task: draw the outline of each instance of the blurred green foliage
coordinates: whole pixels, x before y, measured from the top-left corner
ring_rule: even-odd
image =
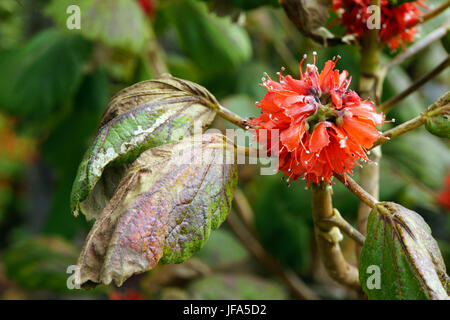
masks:
[[[58,293],[64,290],[67,277],[66,268],[75,261],[82,242],[90,226],[83,218],[76,219],[70,215],[69,198],[77,167],[98,125],[99,119],[109,100],[117,91],[136,82],[153,77],[161,70],[166,70],[175,76],[200,83],[210,90],[223,105],[246,118],[259,114],[253,103],[262,98],[266,90],[259,85],[264,71],[276,78],[275,72],[285,65],[288,74],[298,77],[298,60],[305,53],[318,52],[317,61],[319,69],[333,56],[341,56],[336,68],[348,70],[353,77],[351,88],[356,88],[359,77],[359,52],[357,46],[319,47],[301,35],[289,22],[275,0],[259,1],[229,0],[226,10],[220,12],[219,0],[184,0],[154,1],[155,14],[146,17],[135,0],[1,0],[0,8],[0,266],[0,299],[16,285],[30,298],[36,288]],[[241,171],[241,187],[253,205],[255,227],[264,247],[283,265],[289,267],[313,284],[317,279],[311,212],[310,193],[303,181],[293,182],[289,188],[278,175],[260,176],[257,169],[244,166]],[[381,198],[396,202],[422,213],[433,230],[436,225],[445,230],[437,235],[445,257],[450,257],[449,216],[435,204],[435,195],[442,187],[444,177],[450,170],[450,154],[447,140],[436,137],[421,129],[385,144],[381,166]],[[251,259],[246,251],[226,229],[214,233],[197,257],[212,270],[207,276],[190,282],[174,285],[176,289],[164,294],[180,297],[252,299],[268,298],[279,299],[289,297],[286,289],[251,264],[241,272],[240,265]],[[399,93],[420,76],[432,69],[445,50],[439,41],[391,71],[384,85],[383,101]],[[388,116],[402,123],[416,116],[445,91],[449,89],[449,70],[403,101]],[[345,218],[354,223],[358,202],[339,182],[334,187],[334,204]],[[81,30],[67,30],[66,24],[68,4],[78,4],[81,9]],[[395,53],[385,50],[383,59],[389,60]],[[23,233],[22,239],[12,236],[18,229]],[[225,123],[218,120],[215,125],[225,128]],[[433,29],[424,28],[421,38]],[[12,150],[6,141],[14,141]],[[2,272],[9,281],[2,282]],[[145,280],[152,281],[153,273]],[[131,279],[130,286],[137,286]],[[388,123],[383,130],[393,125]]]

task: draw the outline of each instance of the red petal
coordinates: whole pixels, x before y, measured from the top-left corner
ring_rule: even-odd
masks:
[[[311,134],[309,146],[311,152],[316,153],[329,144],[329,137],[327,131],[327,126],[328,126],[326,122],[320,122]]]

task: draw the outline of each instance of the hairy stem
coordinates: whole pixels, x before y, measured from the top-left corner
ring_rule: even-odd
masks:
[[[397,104],[412,93],[414,92],[434,77],[446,69],[450,64],[450,55],[448,55],[446,59],[428,73],[422,77],[405,90],[399,94],[391,98],[385,102],[380,106],[380,111],[386,114]]]
[[[341,250],[339,243],[342,239],[342,235],[338,227],[327,224],[323,225],[323,221],[334,217],[334,213],[332,205],[331,194],[331,186],[324,184],[318,185],[313,183],[312,190],[312,205],[315,228],[315,237],[320,256],[329,275],[338,282],[354,289],[359,289],[360,286],[357,268],[346,261]]]

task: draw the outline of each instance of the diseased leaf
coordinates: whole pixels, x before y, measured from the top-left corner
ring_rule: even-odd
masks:
[[[370,299],[448,299],[447,290],[450,282],[441,253],[435,240],[431,235],[431,230],[420,215],[397,204],[390,202],[380,202],[372,211],[369,217],[366,240],[361,253],[359,268],[360,280],[363,289]],[[372,272],[371,266],[379,267],[381,280],[379,288],[372,286],[375,276]]]
[[[144,151],[128,169],[109,203],[98,218],[87,237],[78,261],[81,274],[81,283],[91,282],[108,284],[112,282],[119,286],[132,275],[152,269],[159,261],[166,263],[181,263],[203,246],[211,231],[219,227],[228,214],[237,180],[237,170],[234,158],[234,145],[226,142],[221,134],[205,134],[188,137],[177,143],[168,144]]]
[[[212,122],[218,102],[206,89],[194,83],[167,75],[160,78],[138,83],[121,91],[113,97],[102,118],[98,132],[81,163],[72,189],[71,202],[72,212],[76,215],[81,212],[85,214],[88,220],[97,217],[108,201],[121,178],[126,165],[136,159],[144,150],[179,140],[194,133],[202,130]],[[101,177],[108,164],[113,168],[107,172],[114,174]],[[107,179],[107,186],[103,183]]]

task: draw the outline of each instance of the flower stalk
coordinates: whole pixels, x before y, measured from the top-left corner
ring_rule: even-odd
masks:
[[[319,184],[312,183],[312,202],[313,216],[315,227],[315,236],[319,254],[329,275],[335,280],[340,283],[354,289],[359,289],[360,287],[358,272],[357,268],[346,261],[341,250],[339,243],[342,239],[342,235],[338,227],[329,223],[324,223],[324,221],[336,219],[336,216],[332,206],[331,191],[331,186],[323,183]]]

